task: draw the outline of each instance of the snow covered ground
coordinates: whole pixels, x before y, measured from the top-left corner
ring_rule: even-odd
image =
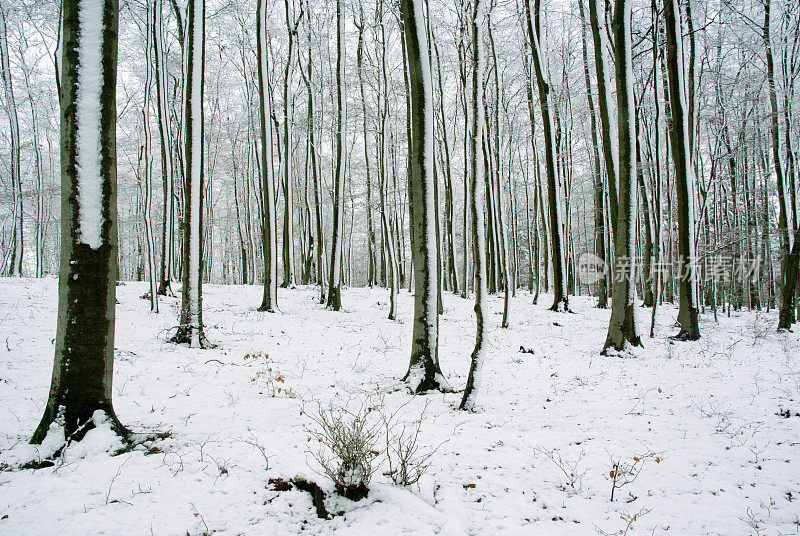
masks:
[[[171,431],[171,438],[113,457],[103,452],[116,444],[101,426],[81,444],[70,446],[52,469],[0,471],[0,534],[262,535],[267,534],[509,534],[576,535],[599,534],[764,535],[797,534],[800,529],[800,345],[798,334],[777,334],[775,313],[733,313],[733,318],[704,316],[700,342],[669,344],[675,309],[663,307],[655,339],[645,338],[646,349],[626,358],[599,356],[610,313],[594,309],[592,299],[570,299],[575,314],[550,313],[547,295],[535,306],[523,291],[513,301],[510,330],[499,329],[502,299],[490,298],[490,349],[475,415],[456,411],[461,394],[435,394],[414,398],[398,385],[408,365],[412,296],[401,291],[398,322],[387,321],[388,293],[382,289],[347,289],[343,292],[344,312],[334,313],[317,304],[314,287],[279,291],[280,314],[259,313],[260,287],[204,286],[204,313],[209,339],[220,346],[211,350],[192,350],[165,342],[177,320],[178,298],[162,299],[161,314],[149,314],[145,283],[118,286],[114,398],[117,416],[134,431]],[[333,486],[315,472],[307,414],[321,405],[383,404],[383,410],[413,421],[424,412],[420,441],[425,449],[437,449],[421,486],[411,490],[395,486],[378,471],[368,498],[357,503],[331,498],[328,510],[347,512],[330,520],[318,519],[308,492],[273,490],[267,479],[304,475],[330,490]],[[0,279],[0,462],[12,464],[32,448],[24,444],[41,418],[51,375],[57,281]],[[445,293],[439,353],[443,371],[452,386],[463,387],[474,337],[473,302]],[[639,476],[612,493],[613,460],[618,462],[617,481]],[[649,326],[649,310],[640,309],[642,324]]]

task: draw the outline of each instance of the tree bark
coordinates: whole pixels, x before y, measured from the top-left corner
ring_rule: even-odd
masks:
[[[364,21],[363,5],[359,3],[359,18],[356,26],[358,30],[357,61],[357,68],[362,109],[362,128],[364,147],[364,156],[366,180],[366,200],[367,230],[368,269],[367,286],[371,287],[377,283],[375,241],[372,205],[372,187],[371,183],[368,135],[367,107],[363,73]]]
[[[678,219],[679,312],[678,319],[681,328],[678,338],[682,340],[697,340],[700,336],[697,299],[696,263],[692,191],[694,180],[689,142],[688,130],[690,126],[688,112],[686,105],[686,84],[684,79],[682,37],[679,6],[675,0],[665,0],[664,7],[666,38],[667,68],[672,125],[670,135],[677,193]]]
[[[185,151],[184,224],[183,281],[180,320],[180,325],[172,341],[179,343],[188,343],[193,349],[213,346],[206,340],[202,316],[203,250],[204,154],[204,117],[203,104],[205,49],[205,0],[187,0],[187,23],[185,109]]]
[[[558,311],[568,311],[568,296],[566,292],[566,275],[563,254],[563,227],[556,172],[556,146],[550,107],[550,87],[540,40],[540,0],[535,0],[535,19],[536,31],[534,31],[531,14],[530,0],[525,0],[525,7],[528,38],[533,54],[533,60],[537,81],[545,143],[545,159],[548,188],[551,246],[551,255],[553,271],[553,285],[554,300],[551,310]]]
[[[333,226],[332,235],[327,307],[337,311],[341,310],[341,285],[342,249],[344,213],[344,197],[346,157],[344,147],[345,140],[346,102],[342,87],[345,76],[345,48],[344,35],[345,29],[343,0],[336,0],[337,16],[336,101],[337,99],[335,166],[334,189]]]
[[[273,145],[271,121],[272,110],[269,85],[267,77],[269,72],[267,42],[267,0],[257,0],[257,70],[258,80],[261,150],[261,193],[263,201],[262,239],[264,274],[262,302],[259,311],[274,312],[278,311],[277,294],[277,226],[273,160]]]
[[[20,159],[20,146],[18,116],[14,97],[7,42],[7,34],[5,8],[0,7],[0,64],[4,86],[6,106],[10,125],[11,165],[12,233],[11,246],[9,258],[1,268],[12,276],[22,276],[23,268],[23,210]]]
[[[483,201],[482,196],[484,178],[483,159],[478,155],[482,144],[483,124],[484,120],[481,84],[484,65],[482,40],[484,19],[484,11],[483,0],[475,0],[471,20],[473,77],[472,82],[472,130],[470,140],[470,178],[469,182],[472,246],[475,275],[475,304],[474,309],[476,316],[476,341],[471,357],[471,363],[466,385],[460,405],[461,410],[474,411],[478,389],[481,383],[481,373],[485,356],[485,346],[487,335],[485,320],[487,310],[485,302],[487,290],[485,275],[485,262]]]
[[[582,49],[584,73],[591,124],[590,123],[592,146],[594,185],[594,255],[605,264],[605,245],[604,212],[604,192],[601,168],[599,145],[597,135],[597,122],[593,96],[588,58],[588,51],[585,15],[584,13],[583,0],[578,0],[579,13],[581,21],[582,41]],[[604,309],[608,307],[608,287],[604,270],[597,283],[596,291],[598,299],[597,307]]]
[[[410,364],[404,380],[408,382],[411,391],[417,393],[432,390],[451,390],[440,370],[438,359],[437,256],[433,161],[433,103],[429,47],[422,4],[421,0],[401,0],[401,8],[405,35],[410,91],[411,137],[409,141],[411,168],[410,178],[412,255],[414,274],[414,318]]]
[[[607,338],[602,352],[624,351],[633,346],[642,346],[636,317],[635,296],[635,230],[637,210],[637,191],[634,180],[636,169],[634,101],[633,86],[631,32],[631,0],[616,0],[613,21],[615,68],[616,74],[618,127],[618,188],[617,219],[614,231],[614,258],[616,263],[612,293],[612,308]]]
[[[79,441],[87,431],[104,422],[110,422],[112,429],[126,439],[129,433],[116,418],[112,403],[112,391],[117,264],[116,92],[118,2],[114,0],[79,0],[64,3],[63,16],[64,37],[62,66],[61,133],[61,256],[59,279],[58,319],[55,343],[55,357],[50,392],[42,419],[31,439],[31,443],[40,444],[48,434],[59,434],[62,441]],[[98,101],[99,107],[90,106]]]
[[[145,182],[143,212],[143,219],[145,234],[148,280],[150,289],[149,296],[151,312],[158,312],[158,275],[157,277],[155,242],[152,224],[152,140],[150,128],[150,108],[153,68],[153,43],[152,39],[154,32],[155,4],[149,1],[146,5],[146,71],[142,114],[144,135],[144,174]]]
[[[162,184],[163,192],[162,215],[162,243],[159,276],[158,295],[173,295],[170,287],[171,279],[171,267],[173,263],[174,247],[173,233],[174,229],[173,217],[174,213],[173,190],[174,181],[173,176],[173,154],[171,148],[172,139],[171,126],[166,95],[167,75],[165,53],[163,43],[162,0],[155,0],[155,6],[153,30],[154,60],[155,78],[158,112],[158,119],[161,155]]]

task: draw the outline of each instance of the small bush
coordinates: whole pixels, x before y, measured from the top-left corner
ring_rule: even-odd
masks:
[[[422,409],[419,418],[410,422],[398,422],[397,413],[401,411],[403,407],[390,416],[382,415],[386,446],[386,453],[388,469],[384,474],[390,477],[395,485],[406,486],[414,484],[426,473],[430,465],[430,461],[436,449],[431,450],[422,447],[419,441],[419,436],[422,424],[425,419],[427,407],[427,402]]]
[[[366,496],[368,483],[377,468],[372,463],[380,453],[375,447],[380,429],[372,413],[373,409],[365,405],[354,412],[344,408],[324,408],[320,406],[316,412],[308,415],[315,426],[307,428],[311,440],[319,442],[319,449],[310,452],[322,469],[322,473],[332,480],[338,493],[353,500],[357,500]]]

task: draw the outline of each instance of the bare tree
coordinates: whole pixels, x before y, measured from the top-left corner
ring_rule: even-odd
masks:
[[[560,190],[556,173],[556,143],[550,106],[550,85],[544,53],[541,47],[541,38],[542,34],[540,0],[535,0],[533,18],[531,13],[530,0],[525,0],[525,8],[527,35],[532,52],[539,97],[545,145],[545,164],[547,177],[551,244],[551,253],[554,287],[554,301],[551,309],[555,311],[564,311],[568,309],[568,298],[566,286],[566,273],[562,248],[563,238],[563,226],[560,199]]]
[[[171,267],[173,263],[174,249],[174,224],[173,220],[174,212],[174,196],[173,160],[171,124],[168,107],[167,94],[167,75],[165,51],[163,41],[162,0],[155,0],[153,27],[153,54],[158,113],[158,123],[161,152],[161,162],[163,197],[162,212],[162,243],[159,276],[159,281],[158,295],[171,295]]]
[[[294,229],[292,158],[292,150],[293,96],[290,90],[291,78],[293,73],[295,41],[299,27],[305,12],[304,0],[300,0],[299,9],[295,8],[294,0],[284,0],[285,12],[285,20],[288,38],[288,45],[287,60],[284,72],[283,88],[284,108],[284,153],[283,157],[284,189],[283,261],[284,279],[281,286],[285,288],[294,287],[295,283],[294,264],[295,260],[294,249]]]
[[[581,22],[583,67],[584,67],[584,78],[586,86],[590,119],[591,123],[590,128],[591,133],[594,181],[594,253],[600,260],[605,261],[604,195],[603,178],[601,171],[600,151],[597,135],[597,121],[592,88],[588,56],[587,36],[583,0],[578,0],[578,5]],[[608,286],[604,273],[598,282],[597,294],[598,298],[597,307],[605,309],[608,305]]]
[[[404,378],[413,392],[417,393],[432,390],[450,390],[440,370],[438,359],[437,248],[436,237],[433,159],[433,121],[434,117],[430,57],[422,0],[402,0],[401,7],[406,46],[406,54],[410,91],[411,136],[409,140],[411,173],[410,180],[411,240],[414,275],[414,318],[411,353],[409,368]]]
[[[377,283],[375,244],[375,234],[373,222],[371,174],[369,145],[368,140],[368,123],[367,104],[364,83],[363,65],[364,47],[364,25],[365,27],[363,5],[359,3],[358,16],[355,22],[358,33],[358,42],[356,55],[357,61],[357,68],[362,108],[362,130],[364,146],[364,161],[366,181],[366,202],[365,206],[367,218],[367,243],[368,265],[367,285],[371,287]]]
[[[10,248],[4,256],[2,270],[13,276],[21,276],[23,268],[23,207],[20,162],[20,140],[18,116],[14,96],[7,40],[7,32],[5,8],[0,5],[0,59],[0,64],[4,86],[6,110],[8,115],[10,128],[11,159],[12,236]]]
[[[480,84],[483,78],[484,63],[482,42],[484,19],[484,11],[483,0],[475,0],[471,19],[473,77],[472,82],[472,134],[470,138],[470,173],[469,190],[472,245],[475,273],[475,304],[474,309],[476,316],[476,341],[471,357],[471,363],[466,386],[459,408],[468,411],[474,411],[485,353],[487,333],[485,318],[487,311],[485,301],[487,287],[485,277],[485,267],[486,261],[482,194],[484,178],[483,160],[477,155],[482,142],[484,111]]]
[[[261,193],[263,201],[262,236],[264,274],[262,303],[259,310],[273,312],[277,310],[277,231],[272,144],[272,131],[270,120],[272,113],[270,91],[268,83],[268,75],[267,0],[257,0],[257,62],[261,148]]]
[[[344,217],[344,194],[346,157],[344,148],[345,138],[346,108],[346,100],[343,89],[345,74],[345,43],[344,34],[345,30],[344,15],[345,8],[342,0],[337,0],[336,6],[337,12],[337,28],[336,93],[337,106],[336,125],[336,155],[334,185],[333,231],[331,243],[331,251],[327,306],[336,311],[341,310],[341,284],[343,227]]]
[[[124,437],[129,435],[115,415],[112,403],[112,390],[117,269],[117,238],[116,86],[118,5],[117,0],[78,0],[64,3],[63,14],[64,40],[63,47],[61,116],[61,259],[59,277],[58,320],[55,343],[55,357],[50,391],[42,419],[31,439],[31,443],[41,443],[50,432],[61,433],[65,441],[79,441],[89,429],[109,420],[113,430]]]
[[[635,130],[635,105],[633,89],[631,30],[631,0],[616,0],[613,21],[614,49],[617,92],[618,136],[618,205],[616,225],[614,229],[614,247],[615,257],[614,281],[612,291],[612,308],[607,337],[603,351],[607,352],[611,350],[622,351],[629,347],[642,345],[636,318],[635,295],[635,231],[637,208],[637,192],[633,176],[636,171]]]
[[[143,155],[144,165],[144,177],[145,181],[143,194],[144,200],[142,216],[145,230],[146,254],[147,271],[150,290],[149,296],[151,311],[158,312],[158,277],[156,271],[156,259],[155,242],[153,230],[151,209],[152,205],[152,140],[150,128],[150,109],[153,69],[153,46],[152,37],[154,32],[155,4],[147,1],[146,8],[145,44],[146,52],[146,70],[142,116],[144,135]]]
[[[677,194],[678,216],[678,261],[680,281],[678,321],[681,327],[678,338],[682,340],[696,340],[700,338],[697,298],[696,264],[693,207],[693,172],[691,166],[691,151],[688,132],[691,124],[686,105],[687,90],[684,75],[682,37],[679,6],[674,0],[664,0],[664,16],[666,32],[666,46],[668,83],[672,121],[670,136]]]
[[[185,149],[184,222],[182,292],[180,323],[177,333],[172,338],[172,342],[187,343],[193,348],[202,348],[211,346],[205,337],[202,313],[203,255],[204,149],[204,114],[203,107],[205,48],[205,0],[188,0],[187,7],[186,77],[185,98]]]

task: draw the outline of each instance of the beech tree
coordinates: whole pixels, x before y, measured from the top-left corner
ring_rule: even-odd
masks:
[[[156,270],[156,252],[151,210],[152,204],[152,140],[150,128],[150,107],[153,71],[152,67],[153,59],[153,45],[152,38],[154,33],[155,3],[149,1],[146,5],[145,30],[146,70],[143,105],[142,110],[142,119],[144,135],[144,143],[142,149],[142,159],[144,163],[144,187],[143,196],[144,200],[142,214],[145,231],[146,255],[147,272],[150,290],[149,295],[151,312],[158,312],[158,278]]]
[[[550,84],[541,40],[542,36],[540,0],[535,0],[533,14],[531,13],[530,0],[525,0],[525,10],[527,35],[532,53],[537,83],[545,144],[545,164],[548,188],[548,198],[550,225],[551,259],[553,271],[554,301],[551,309],[555,311],[564,311],[568,309],[568,296],[566,286],[566,272],[564,264],[562,215],[560,199],[560,189],[556,172],[556,144],[550,99]]]
[[[358,42],[356,56],[357,69],[362,109],[362,129],[364,148],[364,162],[366,181],[366,195],[367,239],[368,270],[367,277],[367,286],[372,287],[377,281],[375,245],[375,235],[373,221],[371,172],[368,130],[367,102],[364,81],[364,29],[365,25],[363,5],[359,3],[358,17],[355,22],[358,33]]]
[[[635,231],[637,208],[637,191],[634,181],[636,170],[636,133],[634,117],[634,106],[631,31],[631,0],[616,0],[614,9],[613,26],[615,67],[617,92],[618,136],[618,204],[616,224],[614,228],[614,249],[615,257],[614,281],[612,291],[612,309],[607,337],[603,351],[607,352],[611,350],[622,351],[629,347],[642,345],[636,317],[635,292]]]
[[[344,34],[345,30],[344,15],[344,6],[342,0],[337,0],[336,7],[337,22],[336,26],[337,42],[336,63],[336,97],[337,107],[335,139],[335,165],[334,188],[333,229],[331,248],[327,306],[335,311],[341,310],[341,284],[343,227],[344,219],[344,197],[346,157],[344,148],[345,138],[346,108],[346,100],[343,87],[345,71],[345,49]]]
[[[592,144],[592,169],[594,177],[594,248],[593,253],[605,263],[604,193],[600,153],[597,135],[597,121],[592,88],[589,64],[586,25],[583,0],[578,0],[582,40],[582,53],[584,77],[586,87],[590,120],[590,132]],[[608,305],[608,287],[606,277],[603,273],[599,279],[597,292],[598,300],[597,307],[605,309]]]
[[[678,322],[681,328],[677,338],[683,340],[696,340],[700,338],[697,298],[696,264],[693,207],[693,201],[690,196],[693,184],[693,174],[691,163],[689,135],[690,121],[686,104],[687,89],[684,74],[682,37],[679,6],[674,0],[664,0],[664,17],[666,32],[666,43],[668,83],[672,121],[670,136],[677,194],[678,218],[678,264],[680,281]]]
[[[466,385],[459,409],[470,411],[474,410],[483,362],[485,358],[485,347],[487,335],[485,320],[487,313],[485,298],[487,287],[485,277],[486,254],[485,249],[482,184],[485,180],[482,159],[478,157],[478,149],[482,143],[484,117],[481,86],[484,71],[483,44],[484,5],[482,0],[475,0],[471,19],[473,77],[472,82],[472,131],[469,143],[469,157],[470,165],[469,188],[470,216],[472,240],[472,250],[475,272],[475,302],[474,309],[476,317],[476,341],[471,357],[471,363]]]
[[[284,104],[283,125],[284,157],[283,155],[284,193],[283,257],[284,279],[281,286],[287,288],[295,286],[294,261],[295,263],[294,244],[293,180],[292,171],[292,144],[293,136],[292,131],[294,100],[290,87],[293,73],[295,49],[295,41],[298,31],[298,27],[304,17],[305,7],[303,0],[299,4],[297,9],[293,0],[284,0],[285,14],[285,20],[288,38],[288,49],[286,66],[284,70],[283,91]]]
[[[19,121],[14,96],[7,40],[7,32],[5,8],[0,5],[0,69],[2,73],[5,95],[5,104],[9,120],[11,155],[10,161],[11,173],[12,220],[11,231],[11,247],[7,250],[1,270],[11,276],[22,276],[23,267],[23,210],[20,154]]]
[[[411,238],[414,285],[414,318],[410,364],[404,380],[408,382],[411,391],[417,393],[432,390],[446,390],[450,389],[440,370],[438,359],[438,318],[437,251],[434,195],[433,154],[433,125],[434,115],[429,46],[423,9],[421,0],[402,0],[401,4],[410,90],[409,96],[411,121],[411,133],[409,141],[410,172]]]
[[[257,65],[261,148],[261,191],[263,208],[262,213],[262,240],[264,275],[262,304],[258,310],[272,312],[277,311],[277,225],[272,146],[271,107],[270,89],[268,83],[268,74],[269,70],[267,42],[267,0],[258,0],[256,16],[257,26]]]
[[[184,221],[182,291],[180,322],[177,333],[172,338],[172,342],[187,343],[193,348],[211,347],[205,336],[202,314],[203,256],[204,178],[204,117],[203,104],[205,49],[205,0],[187,0],[186,82],[185,93],[185,148]]]
[[[173,198],[174,186],[173,170],[174,162],[172,147],[172,132],[167,94],[167,75],[165,51],[163,41],[162,0],[154,0],[154,18],[152,30],[154,69],[158,114],[158,128],[159,132],[163,196],[162,211],[162,235],[158,295],[172,295],[171,285],[174,253],[174,202]]]
[[[116,88],[118,11],[118,0],[77,0],[63,5],[63,26],[64,30],[60,117],[61,125],[61,243],[59,281],[58,318],[55,342],[55,357],[50,391],[43,416],[31,439],[31,443],[41,443],[48,434],[58,434],[63,441],[78,441],[91,429],[107,421],[116,433],[127,439],[129,433],[116,417],[112,402],[118,234],[117,227]]]

